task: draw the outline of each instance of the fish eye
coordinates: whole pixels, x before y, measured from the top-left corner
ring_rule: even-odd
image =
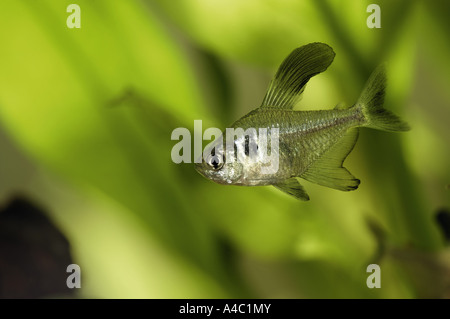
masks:
[[[222,156],[218,155],[209,155],[206,160],[206,163],[215,170],[218,170],[222,168],[224,163],[223,158]]]

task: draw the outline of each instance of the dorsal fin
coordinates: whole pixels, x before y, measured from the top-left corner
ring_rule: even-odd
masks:
[[[308,168],[306,172],[301,177],[311,182],[324,186],[343,191],[348,191],[357,189],[360,183],[360,181],[353,176],[347,169],[343,167],[343,162],[355,145],[358,135],[358,129],[356,128],[351,130],[343,137],[326,153]]]
[[[304,201],[308,201],[310,199],[308,195],[302,185],[301,185],[296,177],[292,177],[280,183],[273,185],[274,186],[278,189],[296,198]]]
[[[325,71],[332,62],[334,58],[335,54],[332,48],[326,44],[317,42],[305,45],[294,50],[282,63],[270,84],[267,92],[262,103],[261,107],[276,107],[288,109],[292,109],[300,99],[305,86],[311,77]]]

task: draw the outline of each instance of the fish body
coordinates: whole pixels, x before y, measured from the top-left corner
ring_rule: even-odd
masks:
[[[279,128],[279,159],[280,163],[278,171],[273,174],[266,174],[262,175],[248,176],[242,184],[255,186],[260,185],[271,185],[287,179],[294,176],[302,176],[308,168],[312,164],[331,148],[339,140],[346,135],[349,129],[364,125],[364,118],[360,110],[355,108],[342,110],[297,111],[275,108],[260,108],[250,113],[246,116],[234,123],[231,127],[247,129],[254,127],[271,129],[275,128]]]
[[[386,80],[385,70],[383,66],[378,67],[370,77],[358,101],[349,108],[338,104],[333,110],[297,111],[292,109],[300,98],[308,80],[313,76],[326,70],[334,58],[334,52],[328,45],[321,43],[311,43],[294,50],[281,65],[271,83],[261,106],[247,114],[229,127],[233,129],[241,129],[246,132],[252,129],[265,129],[266,141],[271,141],[266,148],[262,147],[261,138],[256,134],[238,134],[229,138],[224,130],[222,138],[207,146],[201,163],[196,164],[196,169],[207,178],[221,184],[228,184],[250,186],[272,185],[290,195],[302,200],[309,200],[309,196],[299,182],[299,177],[321,185],[344,191],[355,190],[360,182],[342,164],[353,148],[357,140],[359,127],[366,127],[389,131],[408,131],[408,126],[395,115],[383,108]],[[262,173],[267,164],[264,160],[269,154],[276,155],[277,169]],[[277,145],[272,139],[275,132]],[[227,149],[227,141],[232,144]]]

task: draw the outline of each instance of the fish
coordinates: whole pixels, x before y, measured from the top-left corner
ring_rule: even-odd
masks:
[[[375,68],[355,104],[349,106],[339,103],[333,109],[323,110],[294,110],[294,106],[298,103],[310,78],[328,69],[335,57],[335,53],[331,47],[325,43],[315,42],[294,49],[281,64],[270,84],[261,105],[233,123],[229,128],[246,130],[251,129],[267,132],[265,139],[258,138],[258,134],[236,134],[227,136],[225,129],[221,136],[205,147],[201,160],[196,161],[195,168],[201,175],[219,184],[246,186],[265,186],[270,185],[300,200],[307,201],[311,198],[300,183],[300,179],[341,191],[352,191],[357,189],[361,181],[354,177],[342,164],[352,150],[358,138],[359,129],[363,127],[392,132],[400,132],[410,130],[409,125],[394,114],[383,107],[386,87],[386,65],[382,64]],[[276,155],[277,165],[275,170],[262,173],[262,168],[268,165],[264,160],[270,153]],[[270,141],[270,147],[262,148],[260,143]]]

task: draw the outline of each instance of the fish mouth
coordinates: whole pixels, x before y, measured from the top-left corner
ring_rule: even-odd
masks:
[[[212,181],[215,181],[213,176],[210,174],[208,174],[208,170],[205,170],[204,165],[203,167],[202,163],[194,163],[194,167],[197,172],[205,178]]]
[[[203,172],[202,165],[202,163],[194,163],[194,167],[197,172],[206,177]]]
[[[219,178],[213,174],[212,174],[206,169],[205,171],[204,165],[203,167],[202,163],[194,163],[194,167],[197,172],[201,175],[208,180],[213,182],[217,184],[226,185],[230,184],[230,183]]]

